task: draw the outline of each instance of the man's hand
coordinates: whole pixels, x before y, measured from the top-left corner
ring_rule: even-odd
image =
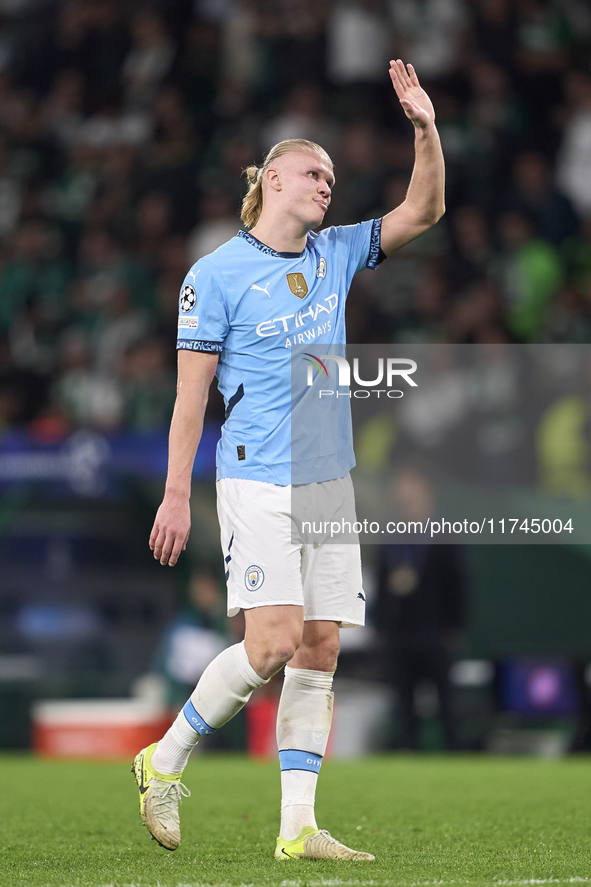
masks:
[[[420,85],[414,67],[410,64],[406,65],[400,59],[390,61],[390,67],[389,72],[394,88],[406,115],[417,128],[423,129],[435,121],[435,112],[430,98]]]
[[[157,513],[154,525],[150,536],[149,545],[154,554],[154,558],[164,565],[175,566],[181,551],[185,551],[190,531],[190,507],[188,498],[167,493]]]

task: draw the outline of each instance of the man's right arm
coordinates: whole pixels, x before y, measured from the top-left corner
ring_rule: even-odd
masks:
[[[178,372],[177,395],[170,429],[169,442],[168,469],[164,498],[156,516],[149,543],[155,558],[163,565],[175,566],[181,551],[185,549],[190,530],[190,500],[192,471],[195,457],[202,432],[204,415],[210,386],[216,371],[219,354],[181,350],[178,353]]]

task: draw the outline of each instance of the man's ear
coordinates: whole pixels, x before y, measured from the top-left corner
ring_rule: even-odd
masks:
[[[282,190],[282,185],[280,173],[278,169],[274,167],[269,167],[266,172],[266,178],[269,185],[273,190],[278,191]]]

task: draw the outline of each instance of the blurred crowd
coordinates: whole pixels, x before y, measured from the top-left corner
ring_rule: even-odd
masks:
[[[25,425],[40,437],[53,438],[81,426],[109,431],[150,429],[168,424],[175,395],[175,344],[179,286],[191,264],[237,233],[244,169],[281,138],[304,137],[321,143],[334,158],[337,183],[326,224],[347,224],[382,215],[403,201],[413,162],[413,130],[397,102],[387,74],[389,57],[412,62],[433,100],[447,164],[447,214],[437,226],[373,272],[357,275],[350,297],[348,332],[352,342],[591,342],[591,7],[587,0],[168,0],[159,4],[128,0],[0,0],[0,429]]]

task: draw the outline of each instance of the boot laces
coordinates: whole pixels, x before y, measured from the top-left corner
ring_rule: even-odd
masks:
[[[182,803],[182,797],[190,797],[192,792],[183,784],[179,782],[169,782],[165,783],[160,780],[155,780],[155,784],[151,785],[155,795],[155,807],[160,811],[164,813],[174,810],[179,803]]]
[[[331,843],[335,843],[333,844],[339,843],[328,831],[323,829],[324,830],[319,830],[319,834],[325,838]]]

